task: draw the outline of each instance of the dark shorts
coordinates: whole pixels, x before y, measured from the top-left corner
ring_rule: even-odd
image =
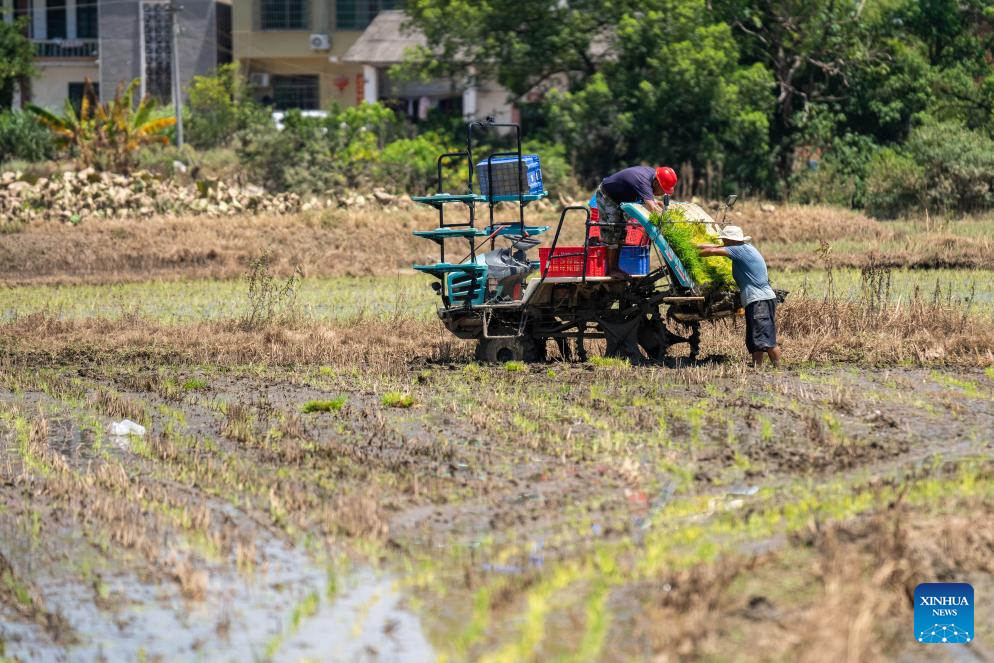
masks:
[[[777,339],[775,319],[776,307],[776,299],[754,301],[745,307],[746,332],[746,342],[747,348],[750,353],[767,350],[777,346]]]

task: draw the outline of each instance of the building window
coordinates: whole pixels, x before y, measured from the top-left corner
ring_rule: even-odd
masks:
[[[81,39],[94,39],[98,38],[98,27],[97,0],[77,0],[76,20],[77,22],[77,37]]]
[[[271,77],[274,107],[279,110],[295,109],[308,110],[318,110],[320,106],[319,95],[319,77],[315,75],[275,75]]]
[[[65,39],[67,36],[67,25],[66,0],[46,0],[46,38],[51,40],[58,39]]]
[[[76,111],[79,115],[84,95],[89,96],[89,101],[92,107],[99,102],[99,83],[90,83],[90,91],[88,92],[85,82],[72,82],[68,84],[68,98]]]
[[[261,29],[266,30],[303,30],[308,29],[307,0],[261,0]]]
[[[144,50],[142,54],[144,62],[144,70],[143,93],[153,97],[162,103],[169,103],[172,99],[172,14],[168,2],[142,2],[142,25]]]
[[[336,0],[336,25],[339,30],[361,30],[366,28],[380,11],[396,8],[399,3],[395,0]]]
[[[30,38],[34,38],[33,29],[33,25],[31,20],[32,12],[32,7],[31,0],[15,0],[14,5],[14,16],[15,22],[24,18],[23,31],[24,36]]]

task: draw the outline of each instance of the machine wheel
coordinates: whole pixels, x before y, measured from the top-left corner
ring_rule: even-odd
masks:
[[[504,363],[510,361],[524,361],[529,362],[538,360],[535,344],[532,338],[522,336],[513,338],[495,338],[489,339],[483,338],[479,339],[476,351],[476,360],[492,363]]]

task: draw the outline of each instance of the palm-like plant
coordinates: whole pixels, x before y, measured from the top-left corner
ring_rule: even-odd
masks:
[[[154,98],[147,96],[133,104],[139,82],[136,78],[126,88],[122,83],[117,87],[114,98],[105,103],[98,102],[91,83],[86,79],[83,98],[78,112],[69,99],[61,116],[34,105],[27,108],[38,117],[40,122],[51,130],[59,144],[76,152],[81,164],[126,173],[133,167],[135,156],[143,146],[151,144],[168,144],[169,139],[165,132],[176,123],[174,117],[151,118],[157,104]]]

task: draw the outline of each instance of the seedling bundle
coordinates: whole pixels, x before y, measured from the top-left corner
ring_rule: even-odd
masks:
[[[651,214],[650,219],[659,229],[695,282],[708,289],[730,289],[735,287],[730,259],[723,257],[701,257],[697,244],[722,244],[717,236],[709,232],[707,225],[689,221],[681,208],[671,207],[664,212]]]

